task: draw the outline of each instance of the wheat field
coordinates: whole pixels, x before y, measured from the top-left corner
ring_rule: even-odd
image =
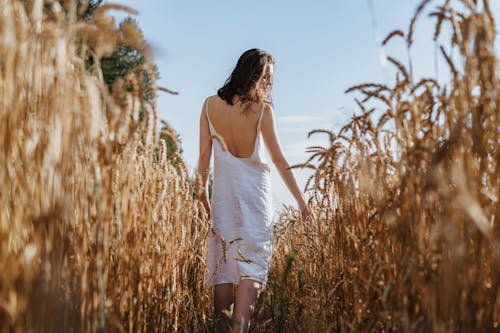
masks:
[[[134,11],[119,5],[101,5],[88,20],[76,20],[85,8],[75,2],[1,0],[0,23],[0,183],[0,331],[5,332],[213,332],[212,291],[204,286],[204,257],[209,226],[202,204],[196,200],[196,178],[185,169],[180,151],[169,152],[156,126],[159,120],[155,100],[143,98],[159,91],[154,81],[146,89],[142,84],[145,74],[155,71],[150,59],[108,88],[99,63],[125,42],[149,52],[139,33],[130,24],[116,28],[109,9]],[[319,128],[309,134],[329,137],[328,147],[309,147],[310,159],[294,167],[314,170],[306,189],[319,221],[314,234],[304,232],[304,224],[293,207],[285,207],[276,220],[273,258],[268,286],[259,299],[252,332],[492,332],[500,329],[500,136],[500,72],[494,46],[495,23],[487,1],[425,1],[421,2],[407,30],[395,30],[382,43],[403,43],[410,50],[419,17],[430,11],[436,22],[434,39],[440,44],[442,28],[451,30],[455,58],[442,46],[440,55],[450,69],[450,82],[439,82],[434,78],[414,79],[410,63],[388,57],[398,74],[392,84],[366,83],[347,89],[358,99],[359,113],[337,133]],[[87,58],[95,60],[89,69]]]

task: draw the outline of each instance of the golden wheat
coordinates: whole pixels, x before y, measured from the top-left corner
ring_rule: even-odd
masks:
[[[109,56],[117,44],[126,42],[146,52],[146,44],[132,26],[124,25],[117,30],[111,17],[106,14],[108,9],[130,9],[120,6],[101,6],[89,21],[71,21],[58,10],[42,13],[44,4],[41,0],[25,6],[22,1],[3,1],[0,25],[2,41],[0,45],[1,146],[2,152],[0,177],[3,185],[0,195],[0,331],[165,331],[204,330],[211,325],[209,293],[203,285],[203,247],[209,227],[200,218],[201,205],[192,198],[193,185],[181,161],[180,168],[172,166],[171,159],[179,156],[167,156],[165,143],[158,140],[156,107],[141,98],[147,93],[138,82],[143,72],[153,70],[150,64],[116,82],[109,93],[98,65],[93,76],[86,70],[85,58],[91,54],[97,64],[103,56]],[[146,110],[144,118],[139,122],[140,109]],[[157,91],[153,82],[151,91]]]
[[[45,331],[184,331],[201,332],[213,330],[212,296],[203,283],[206,238],[211,228],[202,204],[193,199],[200,185],[188,173],[177,149],[171,155],[155,126],[159,119],[154,100],[148,104],[142,97],[162,89],[153,84],[145,91],[140,84],[143,73],[154,71],[151,62],[115,82],[110,90],[105,86],[99,64],[101,58],[110,55],[119,43],[129,43],[149,55],[147,44],[131,24],[115,28],[107,9],[131,9],[119,6],[102,6],[87,22],[75,19],[85,8],[73,1],[57,2],[3,0],[0,18],[0,148],[3,152],[0,162],[0,330],[4,332]],[[394,31],[382,43],[400,35],[410,49],[417,20],[434,2],[440,4],[432,14],[437,20],[433,38],[438,41],[443,27],[448,24],[460,62],[454,63],[447,50],[440,48],[453,77],[446,86],[431,77],[414,82],[410,65],[389,57],[398,74],[393,85],[367,83],[346,90],[357,94],[361,113],[336,133],[321,128],[308,135],[328,135],[330,145],[309,147],[310,159],[296,166],[315,170],[307,182],[308,194],[320,220],[313,234],[307,232],[296,210],[286,206],[275,224],[274,256],[268,284],[256,310],[255,331],[286,332],[345,332],[418,331],[459,332],[497,330],[500,320],[499,222],[500,154],[500,76],[493,45],[496,32],[488,1],[463,1],[459,10],[447,1],[422,1],[406,33]],[[84,60],[91,55],[98,65],[89,73]],[[175,134],[162,133],[176,142]]]
[[[451,332],[496,330],[500,323],[499,218],[500,140],[499,135],[500,111],[498,59],[493,52],[495,31],[493,17],[486,1],[479,6],[465,0],[462,13],[450,7],[447,0],[441,8],[435,34],[437,39],[443,24],[449,23],[464,67],[460,69],[441,48],[452,73],[452,84],[443,87],[434,79],[423,79],[414,85],[410,72],[398,59],[388,58],[400,73],[393,87],[377,84],[362,84],[347,90],[364,96],[359,104],[363,115],[354,117],[338,134],[329,133],[331,147],[312,147],[307,167],[316,164],[316,172],[307,186],[320,218],[316,241],[309,240],[293,211],[284,211],[280,218],[269,290],[260,303],[259,316],[264,331],[424,331]],[[416,21],[430,1],[422,1],[410,25],[405,43],[410,47]],[[364,103],[384,111],[378,120],[372,119],[373,110]],[[401,31],[394,31],[384,40],[384,44],[396,35],[405,36]]]

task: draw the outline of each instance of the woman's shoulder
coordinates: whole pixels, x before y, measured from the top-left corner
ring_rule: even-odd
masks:
[[[271,114],[275,111],[274,110],[272,102],[266,100],[262,102],[262,107],[264,111],[265,114]]]
[[[224,100],[216,94],[215,95],[211,95],[207,97],[206,96],[205,103],[208,103],[209,106],[216,106],[221,104]]]
[[[273,105],[270,101],[264,100],[265,101],[257,102],[250,102],[249,109],[254,113],[255,113],[259,114],[262,109],[266,113],[272,113],[273,111]],[[208,96],[205,100],[205,103],[208,103],[209,108],[212,107],[216,107],[227,106],[228,104],[226,101],[216,94]]]
[[[210,100],[216,98],[220,99],[220,97],[218,95],[214,94],[212,95],[210,95],[205,99]]]

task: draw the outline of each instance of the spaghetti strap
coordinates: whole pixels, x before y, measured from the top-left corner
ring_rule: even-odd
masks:
[[[212,123],[211,122],[208,111],[208,97],[205,101],[205,110],[207,118],[209,125],[209,127],[211,134],[217,133]]]
[[[262,120],[265,107],[265,103],[263,103],[263,104],[260,115],[258,122],[257,129],[257,136],[258,136],[260,132],[260,128]]]

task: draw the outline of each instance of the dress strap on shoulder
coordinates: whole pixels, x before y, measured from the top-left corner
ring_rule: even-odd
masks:
[[[260,115],[258,122],[258,126],[256,127],[260,128],[262,120],[265,107],[266,104],[264,102],[263,104]]]
[[[208,97],[205,101],[205,110],[207,118],[209,125],[210,130],[212,133],[216,133],[215,128],[214,128],[209,116],[208,109],[208,102],[209,98]]]

